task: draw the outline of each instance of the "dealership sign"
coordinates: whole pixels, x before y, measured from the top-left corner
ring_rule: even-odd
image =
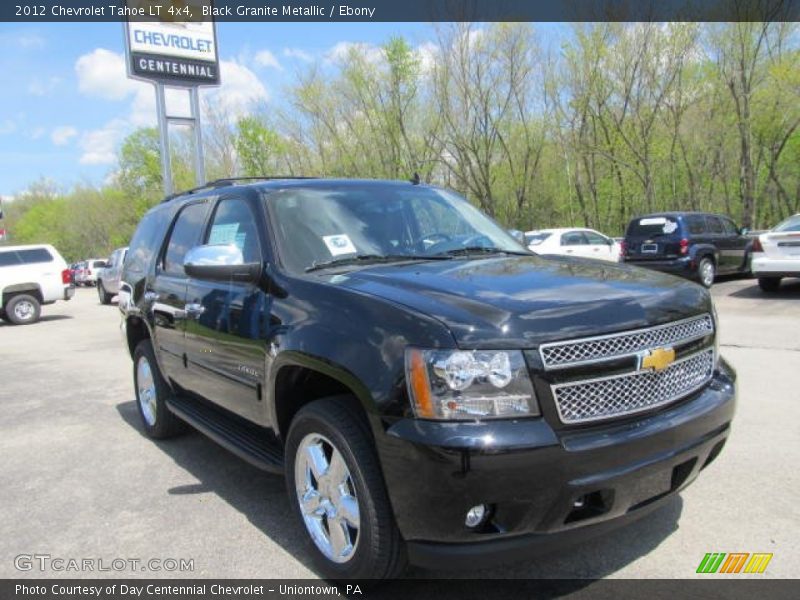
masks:
[[[193,14],[203,14],[202,6],[211,6],[210,0],[143,0],[130,0],[126,3],[130,8],[143,9],[141,13],[148,16],[137,20],[128,20],[126,27],[126,39],[129,75],[134,78],[160,82],[169,85],[195,86],[200,85],[216,85],[220,83],[218,53],[215,28],[213,20],[181,20],[186,13],[181,12],[190,3],[194,9]]]

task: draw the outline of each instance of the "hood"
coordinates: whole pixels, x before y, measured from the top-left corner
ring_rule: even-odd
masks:
[[[701,286],[683,279],[635,267],[560,257],[504,257],[373,266],[331,277],[329,283],[386,299],[435,318],[448,327],[460,347],[468,349],[481,348],[529,348],[545,342],[607,333],[659,324],[711,311],[710,295]]]

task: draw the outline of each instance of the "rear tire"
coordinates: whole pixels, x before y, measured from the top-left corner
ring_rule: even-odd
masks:
[[[705,288],[711,288],[714,282],[716,271],[714,261],[708,257],[704,257],[699,262],[697,271],[700,282]]]
[[[306,532],[306,541],[318,572],[323,576],[334,579],[384,579],[397,577],[405,570],[407,559],[405,544],[396,525],[368,424],[355,399],[349,396],[336,396],[315,401],[302,408],[293,419],[286,441],[286,480],[290,501],[301,528]]]
[[[4,311],[4,317],[10,322],[16,325],[26,325],[34,323],[39,320],[41,313],[41,306],[37,298],[28,294],[20,294],[12,297],[6,305]]]
[[[185,423],[170,411],[165,403],[172,393],[160,372],[150,340],[145,338],[136,346],[133,359],[133,372],[137,406],[145,432],[150,437],[156,439],[166,439],[182,433],[186,428]]]
[[[106,305],[110,304],[111,300],[113,296],[106,292],[101,280],[98,280],[97,284],[97,288],[99,300],[101,304]]]
[[[782,277],[758,277],[758,284],[762,291],[769,293],[774,293],[779,289]]]

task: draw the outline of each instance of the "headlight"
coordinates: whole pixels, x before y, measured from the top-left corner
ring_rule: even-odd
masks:
[[[535,416],[540,414],[532,384],[521,351],[485,351],[429,350],[410,348],[406,350],[406,377],[409,395],[415,416],[419,418],[443,420],[467,420]]]

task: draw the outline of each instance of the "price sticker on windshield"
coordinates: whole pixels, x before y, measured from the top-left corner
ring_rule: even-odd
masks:
[[[332,256],[338,256],[348,254],[356,254],[357,250],[347,234],[340,234],[338,235],[323,236],[323,240]]]

